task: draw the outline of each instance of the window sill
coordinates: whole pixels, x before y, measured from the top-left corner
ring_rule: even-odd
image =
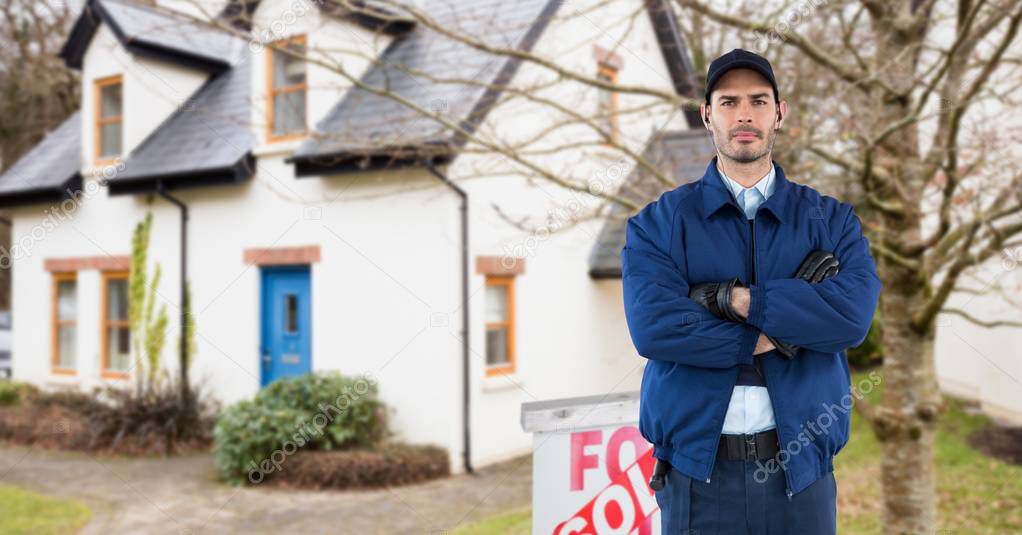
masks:
[[[106,371],[102,371],[100,375],[102,379],[113,380],[129,380],[129,372],[123,372],[104,370]]]
[[[520,389],[523,383],[522,377],[516,371],[511,372],[486,375],[483,379],[481,389],[484,392],[496,392],[516,389]]]
[[[89,166],[83,167],[82,172],[82,176],[94,177],[100,180],[104,180],[114,178],[123,168],[124,159],[119,158],[106,161],[95,161]]]
[[[307,134],[302,134],[295,136],[291,136],[283,138],[268,140],[253,149],[253,155],[257,157],[263,157],[283,155],[290,155],[308,138]]]
[[[53,367],[51,370],[51,375],[62,377],[77,377],[77,370],[72,369]]]

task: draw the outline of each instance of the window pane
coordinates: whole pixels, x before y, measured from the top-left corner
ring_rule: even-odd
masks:
[[[486,287],[485,322],[490,322],[507,321],[507,286],[503,285],[495,285]]]
[[[299,90],[275,95],[273,105],[273,135],[283,135],[304,132],[306,128],[305,119],[305,91]]]
[[[118,122],[100,125],[100,156],[104,157],[117,156],[121,154],[122,140],[121,136],[122,124]]]
[[[130,330],[126,327],[107,327],[107,355],[108,369],[115,371],[128,371],[130,364]]]
[[[504,328],[488,328],[486,339],[486,362],[488,366],[503,364],[509,362],[508,355],[508,343],[507,330]]]
[[[76,318],[76,282],[73,280],[58,281],[58,319],[62,321],[74,321]]]
[[[293,333],[298,331],[297,320],[298,297],[294,294],[289,294],[285,296],[285,328],[288,333]]]
[[[122,114],[122,98],[121,83],[101,86],[100,91],[100,117],[105,118],[119,116]]]
[[[109,279],[107,282],[107,319],[113,321],[128,320],[128,304],[127,279]]]
[[[76,348],[76,327],[73,325],[63,325],[58,327],[58,345],[57,366],[61,368],[70,369],[74,369],[76,362],[75,350]]]
[[[275,89],[304,83],[306,78],[306,66],[303,60],[288,53],[282,52],[274,49],[272,61],[273,69],[273,86]],[[287,47],[300,55],[304,55],[305,47],[299,44],[292,44]]]

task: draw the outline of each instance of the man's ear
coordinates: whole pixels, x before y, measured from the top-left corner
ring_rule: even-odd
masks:
[[[788,112],[788,103],[783,100],[779,102],[777,110],[777,115],[775,123],[775,130],[779,130],[783,125],[784,121],[787,116]]]
[[[704,123],[704,127],[708,129],[710,128],[709,121],[709,107],[703,102],[700,106],[700,115]]]

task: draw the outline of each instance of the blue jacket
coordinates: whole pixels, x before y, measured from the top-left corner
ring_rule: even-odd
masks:
[[[784,466],[789,498],[833,470],[832,458],[848,441],[851,403],[850,374],[844,350],[859,345],[868,333],[882,287],[869,246],[852,206],[788,180],[777,162],[775,191],[758,209],[755,219],[748,221],[718,173],[714,157],[702,178],[662,194],[627,221],[626,243],[622,251],[622,279],[626,319],[636,351],[647,360],[641,384],[640,432],[654,447],[654,456],[671,462],[676,469],[693,478],[709,481],[725,416],[741,364],[752,364],[754,358],[761,359],[782,449],[776,461],[761,462],[761,469],[775,471]],[[751,301],[746,324],[719,319],[688,297],[690,285],[726,280],[737,276],[750,289]],[[814,249],[833,251],[840,263],[839,274],[816,285],[792,277],[805,257]],[[803,348],[792,361],[774,351],[752,356],[760,331]]]

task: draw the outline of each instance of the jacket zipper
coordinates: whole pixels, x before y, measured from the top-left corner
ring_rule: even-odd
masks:
[[[751,284],[756,284],[757,277],[756,268],[756,257],[757,249],[755,243],[755,217],[750,220],[751,234],[752,252],[751,256],[752,260],[752,280]],[[790,489],[791,487],[787,470],[782,469],[786,484],[786,496],[791,503],[793,494]],[[770,383],[764,376],[764,381],[766,385],[768,397],[772,410],[775,415],[775,422],[777,413],[773,401],[773,396],[770,395]],[[777,427],[779,443],[783,444],[785,442],[781,439],[780,426]],[[765,374],[765,367],[762,372]],[[759,372],[758,367],[756,372]]]
[[[719,438],[718,440],[717,447],[714,448],[709,462],[710,472],[710,477],[707,476],[706,483],[710,483],[712,478],[712,471],[715,464],[717,455],[719,448]],[[730,401],[730,397],[729,395],[728,400],[724,405],[724,409],[717,420],[717,428],[723,431],[723,424]],[[731,392],[733,393],[734,389],[737,385],[737,380],[741,371],[737,366],[735,372],[732,382]],[[743,212],[738,205],[733,196],[729,190],[730,202],[740,212]]]

